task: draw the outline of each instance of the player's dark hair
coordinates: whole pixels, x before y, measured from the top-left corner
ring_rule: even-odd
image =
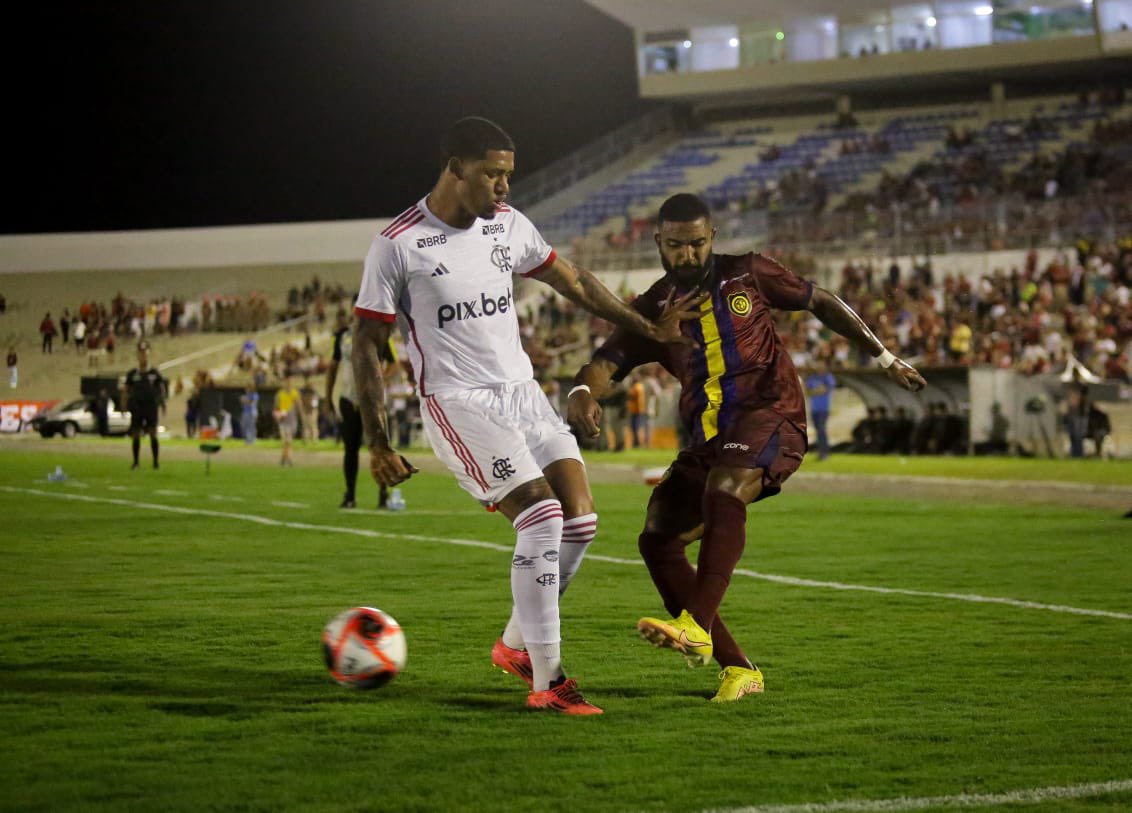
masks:
[[[474,160],[482,158],[489,151],[515,151],[515,146],[510,136],[494,122],[482,117],[468,117],[459,120],[448,128],[441,140],[441,150],[442,166],[446,166],[450,159]]]
[[[666,222],[690,222],[703,218],[708,222],[712,220],[710,210],[705,202],[699,197],[690,193],[679,193],[668,198],[659,208],[657,223],[658,228]]]

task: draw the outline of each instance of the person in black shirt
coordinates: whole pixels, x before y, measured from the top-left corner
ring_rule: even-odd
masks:
[[[344,312],[339,312],[335,331],[333,351],[326,381],[326,401],[332,410],[335,403],[333,396],[336,384],[338,388],[338,415],[340,419],[340,434],[344,447],[343,468],[346,490],[340,508],[356,508],[356,484],[359,467],[359,453],[363,439],[363,429],[361,416],[358,410],[356,389],[350,359],[352,340],[352,329]],[[390,338],[379,354],[379,359],[382,364],[381,376],[388,380],[396,369],[396,355]],[[388,488],[380,485],[378,508],[387,508]]]
[[[108,413],[111,400],[108,392],[106,388],[102,387],[93,402],[93,413],[95,417],[98,434],[103,437],[109,435],[109,428]]]
[[[165,378],[154,368],[150,367],[148,359],[149,343],[142,339],[137,348],[138,366],[127,373],[122,390],[123,398],[123,409],[128,409],[132,415],[128,434],[132,438],[133,470],[139,467],[140,436],[143,432],[149,435],[154,469],[158,468],[159,445],[157,436],[158,424],[158,410],[165,414],[168,386]]]

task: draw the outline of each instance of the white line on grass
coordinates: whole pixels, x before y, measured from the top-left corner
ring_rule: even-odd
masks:
[[[170,489],[157,489],[153,493],[164,496],[189,496],[189,492],[180,490]]]
[[[478,540],[376,531],[364,528],[356,528],[281,520],[254,514],[235,513],[113,498],[98,497],[0,485],[2,491],[160,511],[243,521],[269,526],[384,539],[400,539],[448,544],[507,552],[511,552],[513,547]],[[962,601],[974,603],[1000,604],[1020,608],[1126,620],[1132,620],[1132,614],[972,594],[925,591],[814,580],[765,573],[737,568],[735,575],[788,585]],[[586,559],[621,565],[640,566],[642,561],[587,553]]]
[[[232,496],[217,494],[212,494],[208,496],[212,500],[217,501],[240,502],[244,501],[244,498],[240,496]]]
[[[938,598],[978,603],[1000,604],[1027,609],[1036,609],[1073,614],[1132,620],[1132,614],[1072,607],[1063,605],[1055,605],[1015,599],[971,594],[925,591],[814,580],[764,573],[736,568],[735,574],[772,582],[797,586],[814,587],[848,591],[857,591],[931,598]]]
[[[704,813],[891,813],[938,808],[964,808],[1034,803],[1091,797],[1132,790],[1132,779],[1078,785],[1023,789],[993,794],[959,794],[949,796],[868,800],[856,800],[747,807],[711,810]]]
[[[291,508],[310,508],[309,504],[297,502],[285,501],[271,501],[271,504],[278,507]]]
[[[1062,481],[966,478],[942,476],[917,475],[913,478],[897,474],[853,474],[809,471],[804,473],[805,479],[816,481],[838,482],[857,481],[890,483],[904,485],[912,478],[917,483],[948,486],[969,486],[994,490],[1014,490],[1035,487],[1052,490],[1093,494],[1099,492],[1122,494],[1130,492],[1127,486],[1068,482]]]
[[[425,510],[413,509],[402,512],[388,509],[371,509],[354,508],[350,509],[342,509],[343,513],[355,514],[371,516],[391,516],[406,515],[414,517],[419,516],[451,516],[455,515],[470,516],[479,516],[482,511],[454,510]],[[482,512],[485,516],[487,512]]]

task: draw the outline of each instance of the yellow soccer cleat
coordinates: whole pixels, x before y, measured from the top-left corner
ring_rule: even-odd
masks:
[[[710,634],[699,625],[686,609],[678,618],[667,620],[643,617],[638,623],[637,628],[642,637],[658,647],[674,649],[682,653],[690,666],[699,666],[707,663],[712,658],[713,648]]]
[[[718,703],[734,702],[749,694],[760,693],[764,692],[764,679],[762,673],[757,667],[752,669],[736,666],[727,666],[719,675],[721,685],[715,696],[711,698],[711,702]]]

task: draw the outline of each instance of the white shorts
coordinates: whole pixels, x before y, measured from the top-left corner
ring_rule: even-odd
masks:
[[[543,469],[556,461],[566,459],[582,460],[577,442],[567,426],[554,410],[536,381],[527,381],[426,396],[422,399],[421,414],[425,433],[435,453],[455,475],[462,488],[487,507],[496,504],[517,487],[543,476]]]

